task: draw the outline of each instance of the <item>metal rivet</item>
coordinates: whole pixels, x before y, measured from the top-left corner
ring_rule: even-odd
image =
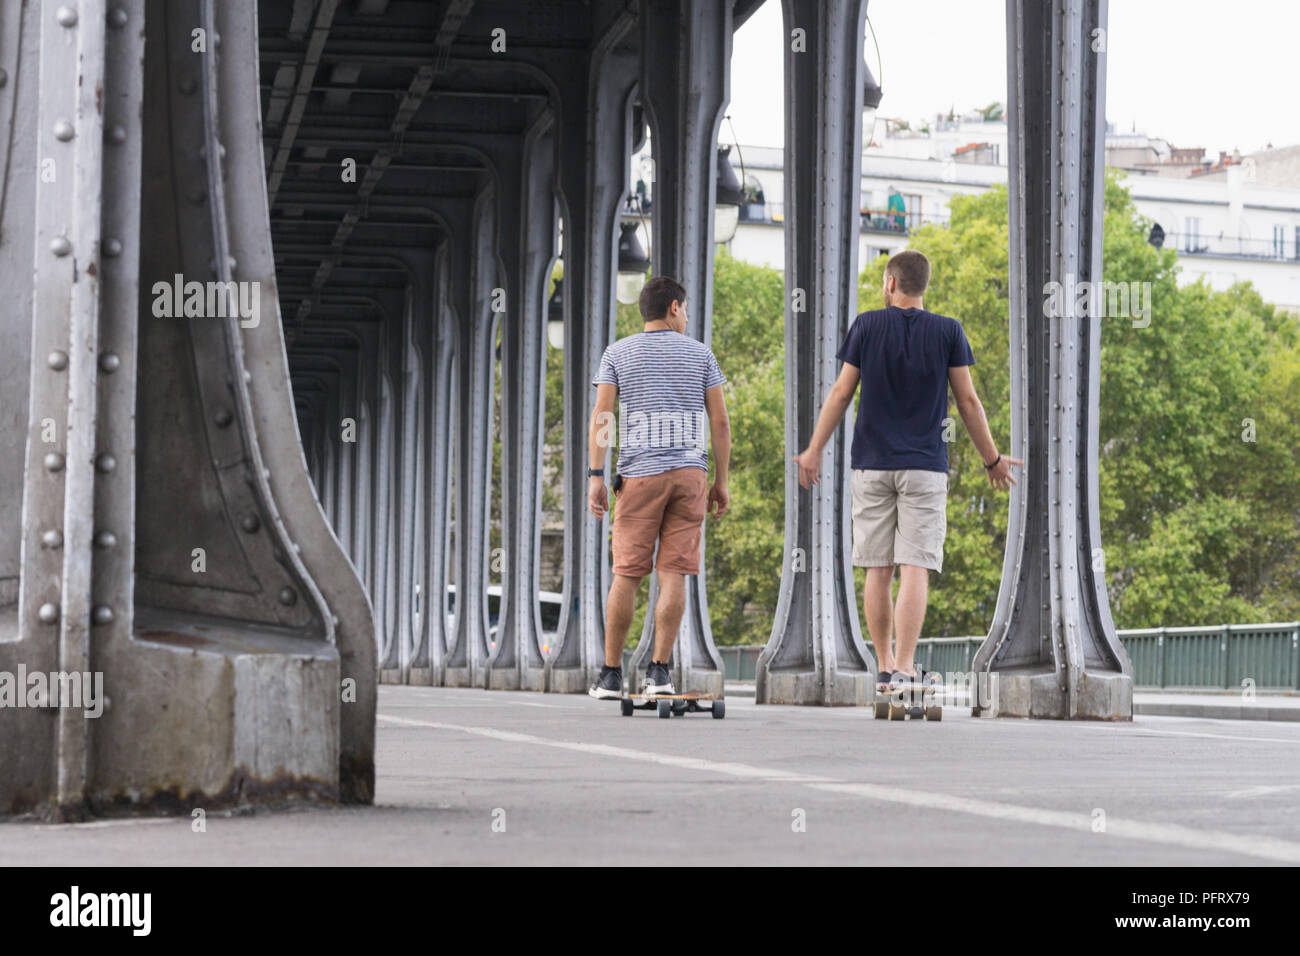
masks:
[[[50,369],[57,371],[62,371],[67,367],[68,361],[68,357],[66,353],[60,350],[55,350],[50,353],[47,358],[47,364]]]
[[[50,249],[53,254],[59,257],[63,257],[71,253],[72,247],[70,240],[64,236],[56,236],[50,243]]]
[[[63,454],[56,452],[49,452],[44,457],[44,465],[47,470],[51,472],[57,472],[62,470],[64,466],[64,458]]]
[[[48,624],[52,624],[58,622],[59,612],[57,606],[52,603],[45,603],[38,609],[38,617],[41,622]]]
[[[65,120],[58,120],[53,127],[53,132],[56,138],[61,141],[67,141],[72,139],[75,134],[74,128],[71,123]]]
[[[99,531],[94,537],[94,544],[98,547],[103,549],[114,548],[117,544],[117,539],[114,533],[107,531]]]
[[[247,514],[241,521],[241,526],[247,533],[255,533],[260,527],[260,520],[256,514]]]
[[[106,625],[111,623],[114,618],[114,614],[110,606],[104,605],[99,605],[94,608],[92,614],[93,622],[98,625]]]
[[[102,251],[104,256],[111,257],[116,257],[122,253],[122,245],[121,241],[115,238],[109,238],[102,241]]]
[[[109,24],[116,28],[124,27],[128,21],[128,16],[126,12],[123,8],[118,7],[111,11],[109,15]]]
[[[111,453],[103,453],[98,456],[96,460],[96,467],[99,472],[104,473],[110,473],[116,468],[116,459]]]
[[[56,529],[49,529],[42,534],[41,542],[43,547],[53,550],[60,548],[63,542],[63,537],[60,531]]]
[[[102,354],[99,362],[101,370],[107,373],[114,373],[120,366],[120,360],[116,354],[111,352],[106,352]]]
[[[292,588],[286,587],[280,590],[278,596],[280,603],[287,606],[291,606],[296,603],[296,593]]]
[[[108,138],[115,144],[123,144],[126,140],[126,130],[120,125],[113,125],[107,132]]]
[[[77,14],[75,10],[66,6],[60,6],[56,12],[56,19],[59,24],[67,28],[75,26],[77,22]]]
[[[223,408],[218,409],[214,414],[214,422],[220,427],[224,428],[229,426],[233,420],[232,412],[227,408]]]

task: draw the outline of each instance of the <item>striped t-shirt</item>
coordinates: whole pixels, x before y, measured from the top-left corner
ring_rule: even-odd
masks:
[[[726,381],[711,350],[697,340],[669,329],[638,333],[620,340],[606,349],[592,385],[613,384],[618,390],[619,409],[616,442],[619,450],[617,472],[626,477],[644,477],[683,467],[709,468],[709,431],[704,392]]]

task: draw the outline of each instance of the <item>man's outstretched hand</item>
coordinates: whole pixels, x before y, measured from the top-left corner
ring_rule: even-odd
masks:
[[[988,479],[993,487],[1000,490],[1008,490],[1010,486],[1016,484],[1016,479],[1012,476],[1010,471],[1012,466],[1022,466],[1023,460],[1013,459],[1003,455],[997,463],[991,468],[987,469]]]
[[[822,452],[809,447],[792,459],[798,466],[800,486],[806,490],[819,481],[819,474]]]

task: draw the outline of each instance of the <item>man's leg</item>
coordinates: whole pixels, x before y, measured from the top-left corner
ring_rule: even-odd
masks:
[[[636,595],[642,578],[614,574],[606,605],[605,648],[605,664],[610,667],[621,667],[623,651],[627,634],[634,615]]]
[[[909,674],[915,674],[914,654],[925,616],[928,596],[928,569],[902,563],[899,567],[900,573],[900,586],[894,614],[897,647],[895,664],[897,669]]]
[[[657,572],[659,593],[655,609],[655,644],[653,660],[660,662],[669,661],[684,611],[685,601],[684,574],[660,570]]]
[[[891,643],[894,619],[891,590],[894,566],[867,567],[863,595],[863,608],[869,634],[876,654],[880,674],[885,675],[894,670],[895,663]]]

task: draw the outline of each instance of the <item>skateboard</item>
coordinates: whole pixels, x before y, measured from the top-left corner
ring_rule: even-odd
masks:
[[[635,709],[656,709],[659,718],[667,718],[693,712],[710,711],[714,719],[723,719],[725,715],[725,700],[716,694],[698,693],[688,693],[673,695],[661,695],[627,694],[620,699],[622,716],[632,716]],[[701,706],[701,702],[707,702],[709,706]]]
[[[939,722],[942,718],[942,707],[937,698],[937,692],[942,690],[942,685],[935,683],[927,683],[920,686],[888,692],[876,691],[874,699],[874,719],[903,720],[909,717]]]

